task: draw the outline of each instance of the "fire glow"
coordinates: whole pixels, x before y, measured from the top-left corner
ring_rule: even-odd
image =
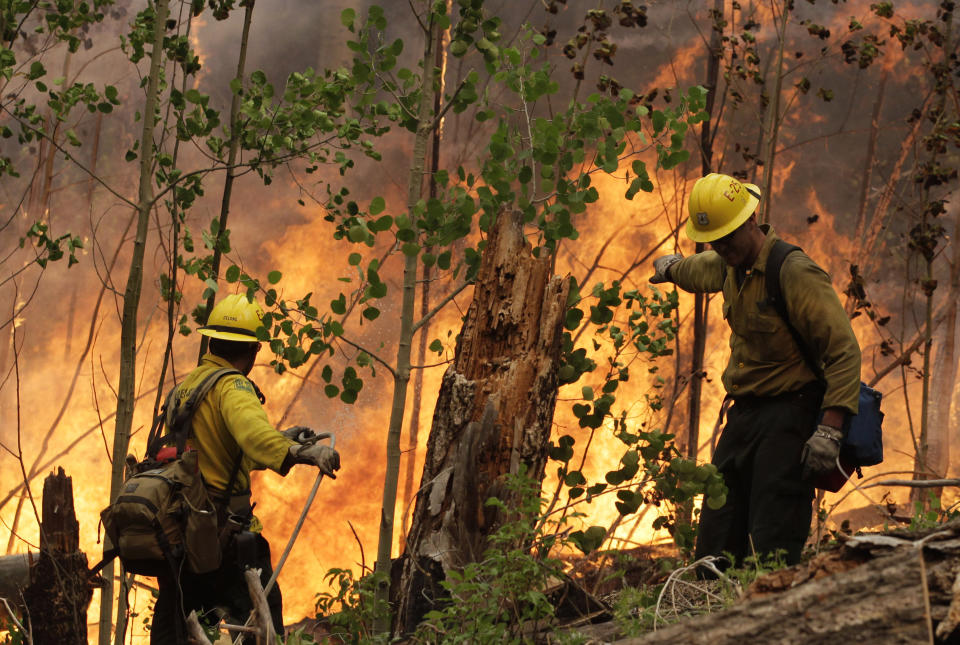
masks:
[[[34,298],[28,279],[0,291],[3,315],[34,299],[12,325],[0,352],[3,461],[0,470],[0,536],[10,553],[37,549],[38,529],[15,454],[23,454],[25,468],[46,463],[31,481],[30,493],[37,498],[43,474],[60,464],[73,479],[82,548],[95,563],[101,550],[97,518],[107,499],[119,340],[122,281],[129,252],[124,246],[115,266],[110,263],[114,248],[129,241],[122,234],[127,212],[108,196],[98,196],[85,213],[68,207],[82,201],[86,187],[66,179],[48,220],[60,229],[84,230],[93,240],[79,267],[50,265]],[[321,573],[332,567],[370,568],[375,553],[382,491],[385,436],[389,412],[390,382],[386,374],[361,373],[365,383],[359,402],[351,407],[323,395],[321,379],[307,367],[278,377],[264,364],[250,374],[268,396],[267,414],[277,425],[305,425],[335,432],[344,467],[336,480],[326,480],[280,579],[288,624],[313,614],[315,593],[325,586]],[[232,261],[254,276],[275,269],[284,273],[283,290],[288,296],[313,291],[315,303],[326,303],[356,285],[356,273],[319,206],[296,207],[301,188],[280,172],[269,192],[254,178],[239,185],[231,218]],[[659,191],[624,200],[625,181],[595,180],[602,198],[582,216],[580,240],[560,252],[556,272],[579,277],[612,238],[584,290],[600,280],[608,284],[673,230],[685,215],[683,204],[697,168],[686,174],[662,173],[655,180]],[[780,233],[802,245],[816,261],[832,272],[838,293],[843,291],[849,259],[856,246],[839,230],[848,223],[835,195],[803,186],[814,171],[799,153],[777,163],[771,198],[789,194],[797,199],[776,199],[771,218]],[[141,457],[154,403],[165,336],[165,304],[159,300],[157,284],[148,286],[141,307],[137,384],[138,398],[131,452]],[[269,472],[254,476],[256,513],[264,523],[276,561],[303,505],[316,473],[301,465],[283,479]],[[719,379],[728,351],[718,297],[711,300],[699,459],[709,461],[711,437],[723,394]],[[920,383],[912,381],[899,391],[893,384],[884,401],[888,430],[886,471],[911,470],[912,445],[906,427],[904,392],[914,394]],[[656,377],[639,364],[618,392],[619,401],[637,401],[627,414],[630,422],[656,428],[665,421],[641,403]],[[606,426],[595,432],[583,474],[596,482],[619,461],[624,447]],[[425,369],[419,450],[405,458],[401,468],[413,468],[416,488],[443,364]],[[684,43],[669,72],[663,67],[653,86],[682,86],[702,73],[701,43]],[[387,199],[389,211],[403,211],[402,171],[382,167],[373,169],[359,182]],[[378,323],[396,316],[397,301],[386,300],[381,320],[358,328],[356,340],[390,357],[395,350],[393,327]],[[461,316],[469,304],[469,288],[430,325],[428,334],[447,343],[444,358],[449,359]],[[578,451],[587,443],[589,432],[578,427],[566,401],[580,397],[580,383],[561,389],[554,434],[573,434]],[[665,539],[651,528],[653,512],[618,525],[613,546]],[[173,365],[163,388],[164,392],[196,363],[197,336],[175,339]],[[618,515],[608,495],[579,508],[583,523],[610,526]],[[879,341],[879,330],[863,315],[853,323],[864,350],[865,377]],[[146,642],[141,624],[152,599],[139,587],[131,593],[134,642]],[[168,235],[168,226],[156,224],[151,231],[153,278],[162,270],[164,253],[158,238]],[[196,234],[213,216],[216,204],[211,199],[189,215],[188,225]],[[650,271],[648,262],[632,270],[625,279],[630,288],[645,290]],[[394,256],[381,272],[393,295],[398,291],[399,260]],[[790,143],[801,139],[803,117],[786,121]],[[209,29],[222,38],[225,26],[194,24],[197,44]],[[680,294],[682,322],[689,325],[692,296]],[[413,501],[399,499],[396,517],[406,522]],[[659,360],[660,375],[672,382],[672,359]],[[555,470],[548,465],[545,493],[555,488]],[[408,152],[402,142],[387,154],[401,160]],[[199,302],[199,287],[189,287],[184,302]],[[676,242],[686,255],[694,251],[681,232]],[[851,495],[841,510],[864,505]],[[683,414],[677,413],[670,430],[683,428]],[[94,622],[100,601],[96,594],[89,615]],[[394,554],[401,550],[402,531],[397,530]],[[672,253],[675,243],[671,238],[661,249]],[[94,66],[97,74],[109,74],[106,68]],[[102,280],[108,284],[98,304]],[[113,132],[118,141],[130,135]],[[690,360],[682,355],[681,371]],[[805,224],[814,213],[819,221]]]

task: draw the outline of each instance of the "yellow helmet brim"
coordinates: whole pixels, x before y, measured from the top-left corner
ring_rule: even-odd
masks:
[[[759,187],[753,184],[743,183],[748,192],[748,200],[739,213],[723,226],[707,231],[697,229],[692,220],[688,218],[685,227],[685,232],[690,240],[700,243],[708,243],[719,239],[733,232],[749,219],[756,210],[759,203]]]
[[[230,341],[243,342],[260,342],[256,335],[246,330],[235,330],[218,326],[205,326],[198,328],[198,332],[202,335],[213,338]]]

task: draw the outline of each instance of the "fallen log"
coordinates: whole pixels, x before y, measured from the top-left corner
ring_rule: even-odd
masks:
[[[681,643],[711,645],[727,643],[768,643],[791,644],[856,642],[886,643],[903,642],[957,643],[960,634],[960,522],[954,521],[927,533],[909,534],[904,532],[850,537],[840,548],[816,557],[804,564],[778,571],[757,580],[743,600],[728,609],[688,619],[640,637],[613,641],[626,645]]]
[[[0,598],[4,598],[13,604],[21,604],[21,593],[29,584],[30,578],[29,574],[31,562],[36,561],[38,556],[36,552],[0,556]]]

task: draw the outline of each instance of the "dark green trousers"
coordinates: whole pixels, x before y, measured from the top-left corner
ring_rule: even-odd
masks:
[[[150,641],[151,645],[177,645],[186,644],[185,621],[191,610],[196,610],[201,618],[216,607],[226,607],[232,623],[244,624],[252,607],[243,574],[243,568],[237,563],[237,555],[233,549],[228,549],[223,565],[217,570],[206,574],[196,574],[183,570],[177,578],[171,575],[158,576],[159,594],[155,604]],[[251,566],[261,569],[261,583],[265,586],[272,574],[270,550],[268,541],[259,534],[255,536],[255,555]],[[267,600],[277,634],[283,634],[282,599],[279,587],[276,583],[267,595]]]
[[[749,397],[735,399],[715,451],[713,462],[722,474],[729,490],[725,506],[715,510],[703,505],[695,551],[696,558],[712,555],[732,554],[737,564],[753,553],[760,555],[784,551],[787,564],[797,563],[809,532],[814,494],[813,482],[802,480],[800,458],[803,447],[816,427],[822,395],[818,387],[809,387],[802,391],[773,398]]]

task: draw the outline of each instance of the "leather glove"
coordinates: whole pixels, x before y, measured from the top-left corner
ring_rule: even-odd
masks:
[[[304,426],[293,426],[281,432],[283,436],[292,441],[299,444],[308,444],[315,443],[318,437],[318,435],[311,428]]]
[[[653,265],[655,273],[648,281],[652,284],[664,283],[672,281],[669,275],[668,271],[671,266],[683,258],[681,254],[673,254],[662,256],[654,260]]]
[[[289,448],[289,453],[294,459],[295,463],[315,465],[325,475],[333,479],[337,479],[333,472],[340,469],[340,458],[339,454],[336,450],[325,444],[313,444],[309,445],[294,445]]]
[[[835,466],[843,437],[842,431],[831,426],[820,424],[806,443],[801,454],[801,460],[803,471],[803,478],[808,479],[829,472]]]

